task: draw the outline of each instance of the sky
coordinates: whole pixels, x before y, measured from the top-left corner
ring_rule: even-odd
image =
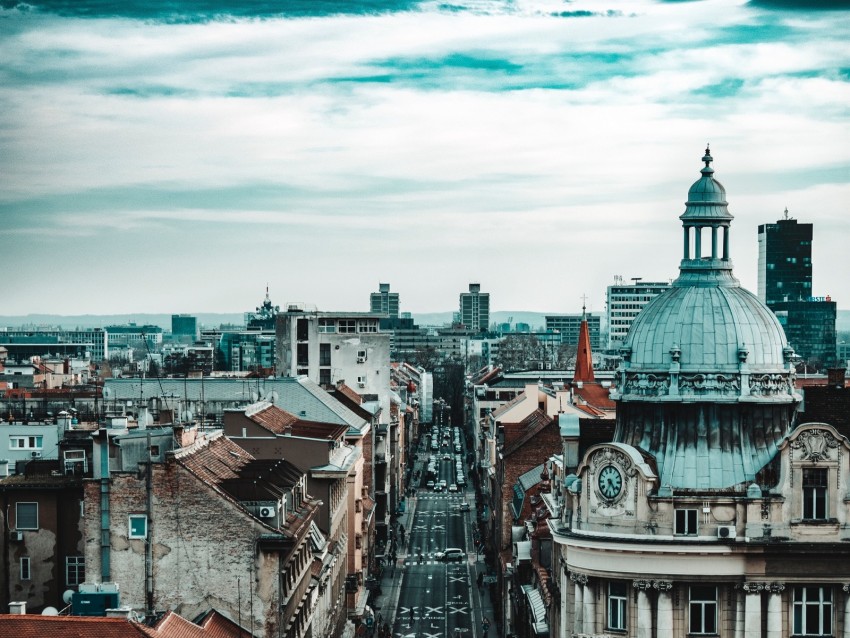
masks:
[[[452,311],[471,281],[490,293],[492,309],[579,312],[585,294],[589,310],[601,311],[614,276],[664,280],[676,277],[682,253],[680,215],[708,142],[732,212],[731,255],[742,286],[757,291],[757,225],[789,216],[813,225],[814,292],[850,309],[850,46],[850,3],[825,0],[699,1],[597,0],[329,1],[101,0],[0,0],[0,302],[4,315],[38,313],[243,312],[261,304],[267,284],[273,303],[303,302],[323,310],[364,311],[381,281],[400,294],[402,312]]]

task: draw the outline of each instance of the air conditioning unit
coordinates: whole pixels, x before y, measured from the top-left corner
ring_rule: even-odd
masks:
[[[361,381],[357,383],[360,388],[364,388],[366,387],[366,383],[362,381]]]
[[[366,357],[364,356],[358,356],[357,359],[357,363],[365,363],[366,361]]]
[[[19,531],[11,531],[9,534],[9,540],[12,542],[19,542],[23,541],[23,532]]]
[[[723,539],[734,539],[736,536],[736,529],[734,525],[719,525],[717,528],[717,537]]]
[[[41,458],[42,456],[42,452],[40,451],[33,451],[31,454],[32,458]]]
[[[258,513],[259,518],[274,518],[276,514],[275,507],[269,506],[263,506],[259,508]]]

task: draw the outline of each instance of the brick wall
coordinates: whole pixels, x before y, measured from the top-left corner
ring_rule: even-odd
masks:
[[[561,453],[561,440],[557,421],[553,421],[542,429],[539,433],[527,441],[505,458],[498,461],[503,467],[496,470],[503,478],[500,497],[501,515],[500,529],[496,532],[501,534],[497,550],[503,549],[510,543],[513,514],[510,505],[513,495],[513,487],[519,476],[547,460],[553,455]]]
[[[153,543],[153,600],[155,609],[172,609],[188,619],[216,607],[234,619],[241,617],[244,626],[249,626],[252,608],[254,627],[265,627],[276,635],[277,620],[275,611],[278,600],[280,561],[276,553],[262,552],[255,560],[255,537],[267,530],[221,495],[174,462],[154,465],[152,511],[149,533]],[[130,514],[145,514],[145,482],[135,474],[113,473],[111,484],[110,507],[111,580],[120,586],[120,603],[142,611],[145,607],[145,541],[128,539],[128,518]],[[100,485],[98,481],[87,481],[85,487],[85,550],[88,580],[98,582],[101,574],[100,521]],[[252,570],[254,577],[252,606],[249,591]],[[241,594],[241,611],[236,603]]]

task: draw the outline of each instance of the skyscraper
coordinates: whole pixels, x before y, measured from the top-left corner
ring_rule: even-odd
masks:
[[[469,293],[460,293],[460,322],[466,328],[475,332],[484,332],[488,330],[489,326],[490,312],[489,293],[480,293],[480,283],[469,283]]]
[[[390,283],[380,283],[378,292],[371,293],[370,298],[370,312],[392,318],[399,319],[399,293],[390,292]]]
[[[790,217],[786,208],[783,218],[772,224],[763,224],[758,226],[759,257],[758,266],[758,296],[777,316],[784,329],[789,342],[804,362],[818,369],[834,365],[836,360],[837,339],[836,328],[837,304],[828,297],[813,297],[812,252],[813,224],[803,224]]]
[[[812,294],[812,246],[813,224],[801,224],[789,217],[787,208],[783,218],[772,224],[763,224],[758,227],[759,256],[758,261],[758,297],[769,306],[774,303],[785,301],[806,301]]]

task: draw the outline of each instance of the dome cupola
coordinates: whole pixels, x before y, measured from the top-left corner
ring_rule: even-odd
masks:
[[[728,208],[725,188],[714,178],[713,159],[707,147],[700,178],[689,189],[685,211],[681,216],[685,240],[679,275],[670,288],[646,304],[634,320],[620,352],[623,358],[618,385],[610,396],[618,403],[615,441],[641,448],[655,458],[662,483],[677,488],[703,489],[734,486],[751,482],[760,468],[774,457],[779,443],[790,428],[791,418],[801,397],[795,392],[792,354],[782,327],[772,311],[733,276],[729,247],[730,228],[733,217]]]

